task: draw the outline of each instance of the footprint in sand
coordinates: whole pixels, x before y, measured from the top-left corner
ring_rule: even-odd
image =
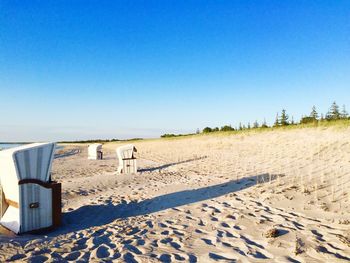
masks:
[[[226,224],[228,223],[223,222],[222,221],[221,226],[226,228],[230,228],[230,225]]]
[[[173,230],[173,233],[179,236],[184,236],[186,235],[182,232],[177,230]]]
[[[15,255],[8,259],[10,261],[25,260],[23,259],[27,256],[24,254],[19,254]]]
[[[31,257],[29,262],[45,262],[49,260],[49,258],[43,255],[37,255],[39,256],[35,256]]]
[[[209,258],[217,261],[220,260],[222,260],[234,262],[236,261],[236,259],[231,257],[231,255],[221,254],[222,255],[218,254],[215,253],[211,252],[210,252],[209,254]]]
[[[126,244],[125,246],[124,244],[124,248],[125,248],[134,254],[141,255],[144,253],[137,248],[137,247],[130,244]]]
[[[123,257],[124,261],[128,263],[137,263],[139,262],[132,253],[129,252],[123,255]]]
[[[205,238],[201,238],[201,239],[206,245],[215,246],[215,245],[212,240]]]
[[[112,250],[108,247],[105,245],[101,245],[94,251],[96,254],[96,258],[101,259],[108,258],[111,254]]]
[[[163,232],[162,230],[161,235],[167,235],[165,236],[169,235],[169,231],[167,230],[164,231]]]
[[[211,216],[211,221],[218,222],[219,221],[218,218],[217,218],[213,216]]]
[[[185,256],[178,254],[173,254],[174,257],[176,261],[185,261],[186,260]]]
[[[191,254],[188,255],[188,260],[190,263],[194,263],[198,262],[197,257],[195,255]]]
[[[65,260],[70,261],[76,261],[81,255],[81,253],[77,251],[70,253],[65,257],[64,258]]]

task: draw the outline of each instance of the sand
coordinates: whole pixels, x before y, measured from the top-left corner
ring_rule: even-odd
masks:
[[[104,160],[87,160],[87,145],[68,145],[57,155],[53,165],[53,178],[63,183],[63,226],[57,230],[40,235],[0,235],[0,261],[12,260],[41,262],[45,261],[114,262],[311,262],[344,262],[350,259],[350,129],[334,130],[335,129],[309,129],[283,130],[242,135],[230,135],[200,136],[178,139],[166,139],[136,142],[139,173],[134,175],[120,175],[116,173],[118,163],[114,150],[120,143],[104,144]]]

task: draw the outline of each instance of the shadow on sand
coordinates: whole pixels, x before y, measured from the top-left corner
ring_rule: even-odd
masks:
[[[267,178],[271,178],[270,174],[262,174],[260,175],[252,176],[216,185],[190,190],[186,190],[167,194],[144,200],[145,201],[126,203],[126,202],[115,205],[110,201],[108,201],[104,204],[100,205],[91,205],[83,206],[74,211],[68,212],[63,214],[63,223],[62,227],[53,232],[50,233],[49,236],[55,236],[61,234],[82,230],[92,227],[105,225],[110,223],[117,219],[124,219],[130,217],[144,215],[153,213],[168,209],[206,200],[208,200],[239,191],[250,187],[256,184],[256,182],[267,182]]]
[[[63,158],[75,155],[81,152],[80,151],[79,149],[73,149],[71,150],[70,150],[66,152],[64,152],[60,154],[61,153],[57,153],[54,155],[54,159],[56,159]]]
[[[141,173],[144,172],[152,172],[157,170],[161,170],[169,167],[172,166],[195,161],[205,159],[208,157],[206,156],[201,156],[203,157],[199,157],[186,160],[162,165],[157,167],[153,167],[149,168],[140,169],[137,171]]]

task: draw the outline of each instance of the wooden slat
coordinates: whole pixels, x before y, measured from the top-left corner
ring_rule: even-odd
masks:
[[[18,202],[8,199],[5,199],[6,203],[10,206],[17,208],[19,208],[19,206]]]
[[[6,202],[5,196],[2,190],[1,184],[0,187],[0,220],[7,209],[8,208],[8,204]]]

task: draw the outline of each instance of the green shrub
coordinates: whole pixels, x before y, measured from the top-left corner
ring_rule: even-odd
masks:
[[[208,133],[213,132],[212,128],[208,127],[206,127],[203,129],[203,133]]]
[[[307,117],[302,117],[301,121],[300,119],[300,124],[316,123],[317,123],[317,119],[313,117],[305,116]]]
[[[232,125],[226,125],[220,128],[222,129],[219,130],[224,131],[234,131],[235,129],[230,126]]]

